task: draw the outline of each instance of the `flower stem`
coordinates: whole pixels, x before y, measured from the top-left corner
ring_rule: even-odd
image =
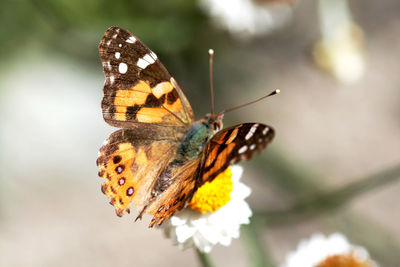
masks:
[[[310,217],[340,207],[361,194],[372,190],[378,187],[391,183],[400,179],[400,165],[396,166],[365,178],[357,179],[357,181],[338,189],[328,192],[321,192],[302,198],[294,205],[288,209],[282,210],[273,210],[259,213],[257,214],[263,216],[267,224],[271,225],[294,222],[298,222],[298,220]]]
[[[250,262],[249,266],[258,267],[266,267],[277,266],[273,262],[272,258],[267,248],[262,241],[262,233],[268,229],[263,228],[261,222],[257,216],[253,216],[249,225],[243,225],[243,232],[245,235],[246,247],[248,251]]]
[[[203,267],[213,267],[216,266],[212,263],[211,258],[210,258],[208,253],[201,252],[197,247],[196,250],[198,257],[199,258],[201,263]]]

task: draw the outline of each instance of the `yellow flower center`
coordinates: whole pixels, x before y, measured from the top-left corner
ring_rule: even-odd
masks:
[[[322,262],[317,265],[317,267],[372,267],[373,265],[366,261],[361,261],[353,256],[354,255],[351,254],[347,255],[336,255],[328,257]]]
[[[220,174],[211,182],[207,182],[200,187],[195,194],[192,199],[189,205],[189,208],[204,213],[210,211],[214,212],[225,205],[230,201],[231,197],[230,195],[232,191],[233,187],[231,167],[228,167],[225,171]]]

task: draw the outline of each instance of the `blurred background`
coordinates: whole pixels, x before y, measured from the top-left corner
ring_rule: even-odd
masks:
[[[243,122],[262,122],[274,127],[277,134],[269,148],[251,161],[240,164],[244,167],[243,182],[251,187],[253,192],[248,201],[254,213],[251,226],[242,227],[241,237],[229,247],[216,246],[210,255],[217,266],[273,266],[282,262],[287,252],[296,248],[298,242],[316,232],[328,233],[343,232],[352,243],[364,246],[381,266],[400,267],[400,166],[400,79],[399,70],[400,48],[400,4],[398,0],[365,1],[323,0],[315,1],[255,0],[251,1],[199,0],[108,1],[102,0],[6,0],[1,3],[0,18],[0,121],[1,168],[0,183],[0,266],[165,266],[200,266],[193,250],[181,251],[164,238],[161,231],[147,228],[149,217],[134,224],[134,214],[118,218],[106,196],[100,192],[101,179],[97,175],[96,156],[103,141],[114,129],[103,121],[100,105],[104,77],[98,51],[98,43],[109,26],[119,26],[130,30],[155,51],[179,83],[191,103],[197,118],[203,117],[210,109],[208,66],[208,48],[215,49],[214,74],[216,111],[222,110],[258,98],[275,89],[281,89],[280,95],[226,115],[223,123],[228,126]]]

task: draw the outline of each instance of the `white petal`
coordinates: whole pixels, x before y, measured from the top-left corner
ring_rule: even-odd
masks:
[[[218,243],[219,240],[221,236],[220,229],[219,229],[216,227],[212,227],[212,225],[204,225],[204,226],[198,229],[200,234],[211,243],[214,244]]]
[[[236,238],[238,237],[238,233],[237,236],[222,236],[220,240],[220,244],[224,245],[225,246],[229,246],[231,243],[232,239],[233,238],[231,237]]]
[[[196,231],[196,229],[192,227],[190,227],[186,225],[182,225],[176,228],[177,241],[180,243],[182,243],[184,242],[189,238],[193,236],[193,235]]]
[[[171,217],[170,221],[172,225],[176,226],[185,224],[187,221],[187,219],[184,215],[183,217],[180,213],[181,216],[176,216]],[[183,210],[182,212],[184,212]]]
[[[234,189],[232,190],[231,194],[231,198],[234,199],[238,199],[242,200],[248,197],[251,193],[251,189],[242,183],[238,182]]]
[[[212,245],[212,244],[201,235],[195,235],[193,239],[194,243],[199,250],[203,252],[208,253],[210,252],[213,246]]]
[[[243,173],[243,168],[241,166],[237,165],[236,165],[232,167],[231,171],[233,175],[232,179],[234,182],[239,180],[241,177]]]

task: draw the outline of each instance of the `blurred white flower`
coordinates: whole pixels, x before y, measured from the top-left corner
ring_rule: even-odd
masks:
[[[350,266],[365,267],[376,267],[377,265],[369,258],[369,254],[365,248],[359,246],[355,246],[349,243],[345,236],[339,233],[335,233],[327,237],[321,234],[314,234],[309,240],[302,240],[297,247],[296,251],[289,253],[286,257],[285,263],[280,266],[283,267],[346,267]]]
[[[362,32],[360,28],[354,24],[346,28],[338,30],[335,36],[332,36],[332,38],[321,40],[314,46],[313,54],[315,62],[321,67],[333,75],[336,79],[345,84],[351,84],[359,80],[363,76],[365,69],[365,62],[363,50],[363,43]]]
[[[263,3],[262,1],[242,0],[198,0],[201,7],[215,22],[218,26],[227,30],[236,37],[243,38],[247,38],[266,34],[275,29],[278,28],[288,21],[292,13],[292,8],[284,1],[266,1]]]
[[[194,196],[188,208],[187,208],[175,215],[162,226],[167,237],[171,238],[181,249],[195,246],[201,251],[207,253],[211,251],[214,245],[219,244],[229,246],[232,238],[239,238],[239,233],[240,225],[250,223],[249,219],[252,214],[251,210],[244,199],[251,194],[251,189],[239,181],[243,171],[239,166],[230,167],[214,179],[211,183],[207,183],[200,187]]]
[[[313,51],[313,56],[316,64],[327,71],[339,81],[345,84],[352,84],[359,80],[363,75],[365,71],[364,44],[362,29],[352,21],[350,12],[346,0],[338,0],[334,1],[326,0],[319,0],[320,25],[322,37],[315,45]]]

